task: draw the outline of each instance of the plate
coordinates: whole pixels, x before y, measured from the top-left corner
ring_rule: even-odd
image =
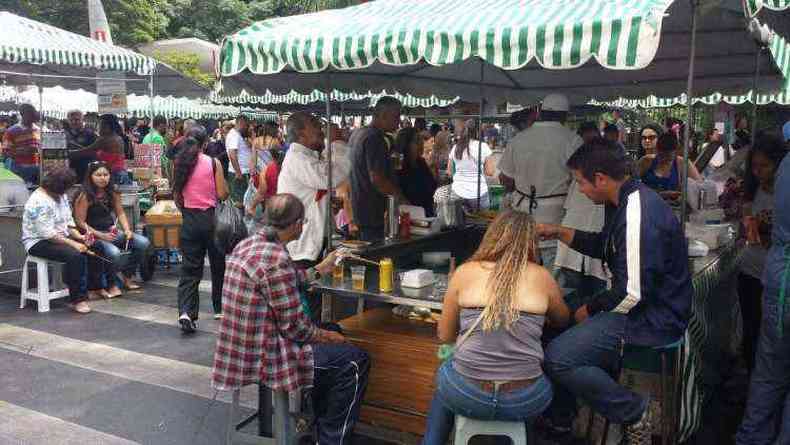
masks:
[[[344,241],[341,241],[339,244],[340,246],[345,247],[351,249],[360,249],[369,246],[372,242],[357,240],[348,240]]]

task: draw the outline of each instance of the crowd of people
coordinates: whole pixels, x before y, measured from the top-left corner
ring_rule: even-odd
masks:
[[[141,120],[124,130],[115,116],[101,115],[97,134],[85,127],[80,113],[69,113],[68,125],[71,167],[49,171],[25,205],[22,240],[29,254],[64,262],[69,303],[79,313],[89,312],[88,297],[113,298],[136,286],[131,277],[149,241],[131,231],[115,187],[130,180],[123,166],[128,141],[163,146],[162,172],[171,181],[174,198],[184,218],[179,243],[184,258],[178,290],[178,323],[185,333],[195,332],[199,306],[198,289],[206,254],[210,261],[213,310],[220,321],[212,381],[215,388],[228,391],[256,381],[285,392],[312,385],[319,444],[347,444],[364,396],[371,362],[365,351],[348,343],[338,325],[321,323],[319,298],[309,285],[343,259],[326,248],[328,210],[342,232],[368,242],[384,238],[387,198],[419,206],[431,217],[438,199],[459,200],[472,210],[489,207],[489,184],[500,183],[510,195],[509,202],[488,227],[478,250],[451,275],[438,328],[439,340],[455,345],[454,355],[439,367],[423,444],[448,442],[455,413],[482,419],[527,421],[540,416],[553,435],[569,434],[579,398],[607,420],[625,426],[624,440],[631,445],[650,443],[649,397],[622,386],[613,376],[625,345],[659,347],[681,340],[691,316],[692,288],[685,235],[676,214],[685,166],[691,180],[702,181],[731,173],[720,199],[728,218],[742,225],[745,247],[737,281],[744,328],[744,356],[752,377],[748,407],[737,437],[739,444],[769,443],[790,433],[786,419],[779,434],[775,427],[787,394],[789,343],[782,333],[788,319],[784,308],[790,228],[790,161],[785,160],[790,122],[783,139],[766,132],[753,136],[741,132],[734,144],[726,144],[712,131],[697,160],[682,166],[682,123],[646,125],[639,130],[641,157],[634,162],[623,145],[626,128],[620,115],[604,127],[586,121],[575,131],[566,126],[571,106],[562,93],[545,96],[540,109],[514,113],[510,121],[516,132],[502,148],[498,127],[469,120],[454,120],[451,126],[401,120],[401,102],[383,96],[375,106],[370,124],[353,130],[331,125],[327,146],[323,121],[306,111],[290,114],[283,133],[276,123],[255,123],[242,116],[207,127],[186,119],[173,134],[166,119]],[[24,105],[20,124],[6,131],[4,150],[10,170],[27,180],[34,181],[37,113]],[[244,212],[249,236],[224,251],[213,242],[217,208],[224,199]],[[83,184],[72,208],[66,192],[79,177]],[[130,250],[131,261],[119,269],[121,250]]]

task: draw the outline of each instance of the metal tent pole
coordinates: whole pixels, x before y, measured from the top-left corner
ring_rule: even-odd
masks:
[[[751,146],[753,146],[756,135],[758,96],[758,84],[760,73],[760,64],[763,48],[762,44],[758,44],[758,48],[755,57],[755,72],[753,81],[752,96],[752,100],[751,133]]]
[[[481,58],[480,63],[479,104],[478,129],[478,133],[477,168],[477,195],[476,206],[478,211],[480,211],[481,205],[481,173],[483,172],[481,155],[482,157],[482,143],[483,136],[482,132],[483,114],[484,103],[483,92],[484,71],[485,63]]]
[[[697,20],[697,4],[698,0],[690,0],[691,12],[691,42],[689,60],[689,69],[687,83],[687,116],[683,142],[683,161],[681,179],[681,227],[685,234],[685,228],[687,216],[688,174],[688,168],[689,146],[693,114],[693,88],[695,64]]]
[[[150,115],[151,123],[155,116],[154,93],[154,76],[156,68],[155,67],[152,71],[149,81],[149,89]]]
[[[332,170],[331,129],[331,104],[330,99],[331,93],[325,95],[326,118],[325,150],[327,154],[327,174],[328,182],[327,187],[326,220],[325,222],[327,234],[326,232],[327,239],[326,244],[329,253],[332,249],[332,237],[334,230],[334,225],[332,215],[332,201],[333,197],[332,178]],[[326,76],[326,91],[331,92],[331,81],[328,73]]]

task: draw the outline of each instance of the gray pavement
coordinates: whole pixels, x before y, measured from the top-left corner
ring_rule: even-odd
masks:
[[[187,337],[182,335],[176,324],[176,301],[177,267],[169,271],[157,271],[153,282],[146,284],[141,292],[128,292],[119,299],[91,302],[94,311],[87,315],[77,315],[56,299],[49,313],[38,313],[33,302],[20,311],[18,294],[0,293],[0,372],[4,382],[0,389],[0,443],[17,445],[62,444],[154,445],[223,444],[229,395],[211,390],[210,377],[215,341],[216,322],[212,319],[210,295],[201,292],[201,316],[198,333]],[[252,414],[257,404],[257,388],[250,387],[242,393],[243,416]],[[363,436],[356,436],[355,444],[386,444]],[[258,427],[254,422],[244,430],[251,433]],[[208,283],[201,283],[201,291],[209,290]]]

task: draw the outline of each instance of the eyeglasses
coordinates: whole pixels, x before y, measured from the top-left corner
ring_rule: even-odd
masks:
[[[102,161],[93,161],[88,164],[89,167],[96,166],[104,166],[108,165],[104,162]]]
[[[646,140],[650,141],[658,139],[656,135],[645,135],[641,137],[642,140]]]

